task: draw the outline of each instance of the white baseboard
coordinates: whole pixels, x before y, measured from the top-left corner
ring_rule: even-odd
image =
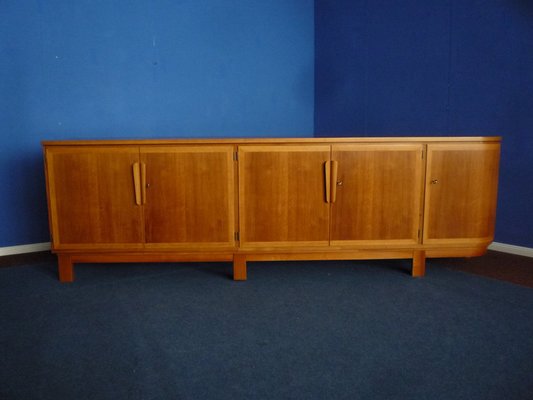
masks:
[[[14,255],[17,254],[30,253],[34,252],[47,251],[51,249],[51,242],[44,242],[42,243],[38,243],[23,245],[12,246],[6,247],[0,247],[0,256]]]
[[[51,242],[45,242],[41,243],[38,243],[23,245],[4,247],[0,247],[0,256],[12,255],[19,254],[37,252],[42,251],[46,251],[50,250],[51,246]],[[529,257],[533,257],[533,248],[519,246],[496,242],[493,242],[487,249],[507,253]]]
[[[512,245],[503,243],[493,242],[487,249],[491,250],[508,253],[518,255],[529,257],[533,257],[533,248],[524,247],[520,246]]]

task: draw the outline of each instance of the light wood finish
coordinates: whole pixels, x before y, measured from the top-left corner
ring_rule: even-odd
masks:
[[[233,260],[233,254],[229,252],[176,252],[152,252],[148,251],[146,252],[131,252],[93,253],[89,252],[83,253],[64,253],[61,255],[67,255],[72,263],[114,263],[137,262],[200,262],[223,261],[229,262]]]
[[[330,161],[331,167],[331,179],[329,183],[331,187],[330,192],[331,190],[331,203],[335,203],[336,201],[338,180],[337,182],[338,176],[338,163],[335,159]]]
[[[122,139],[84,140],[42,141],[43,146],[76,146],[80,145],[87,146],[110,145],[193,145],[232,144],[239,145],[250,144],[279,144],[283,145],[288,144],[315,144],[319,143],[326,144],[352,143],[357,144],[367,143],[371,144],[382,143],[390,144],[401,143],[448,143],[467,142],[488,143],[492,142],[499,143],[502,137],[496,136],[444,137],[422,136],[411,136],[409,137],[328,137],[316,138],[312,137],[292,138],[278,137],[280,138],[202,138],[176,139],[170,138],[148,139],[129,139],[131,140]]]
[[[476,257],[484,255],[487,251],[487,245],[475,247],[459,247],[455,248],[451,247],[441,248],[428,248],[425,252],[427,258],[443,258],[466,257]]]
[[[239,146],[239,177],[240,241],[241,247],[260,247],[308,245],[329,246],[329,205],[325,199],[326,188],[323,170],[330,157],[330,147],[321,145],[247,146]]]
[[[419,144],[396,144],[392,145],[380,144],[332,145],[332,159],[338,163],[338,176],[335,180],[336,184],[336,201],[332,206],[331,245],[350,245],[379,243],[414,244],[418,243],[419,225],[421,206],[423,159],[423,146]]]
[[[324,163],[325,183],[326,199],[326,203],[330,203],[331,201],[331,162],[329,161]]]
[[[412,271],[412,276],[415,277],[423,277],[425,274],[425,263],[426,255],[425,251],[416,250],[413,252]]]
[[[407,138],[360,138],[172,139],[44,142],[48,205],[53,250],[58,256],[59,276],[62,283],[74,280],[73,264],[88,262],[141,262],[220,261],[233,262],[233,279],[247,279],[247,261],[286,260],[413,259],[412,276],[424,276],[426,257],[468,257],[482,255],[493,238],[500,137],[412,137]]]
[[[243,281],[247,279],[247,266],[246,262],[247,260],[245,255],[237,254],[234,255],[233,264],[233,279],[237,281]]]
[[[141,163],[141,200],[142,204],[146,204],[146,191],[147,187],[146,180],[146,165],[143,161],[143,163]]]
[[[246,254],[246,260],[251,261],[295,261],[318,260],[354,260],[377,259],[407,259],[412,257],[413,252],[409,250],[393,250],[389,251],[377,250],[345,250],[341,251],[329,252],[331,251],[297,252],[259,253],[254,253]]]
[[[234,246],[235,219],[234,210],[234,196],[233,147],[225,145],[213,146],[141,146],[141,161],[146,165],[144,214],[146,231],[146,246],[168,246],[174,244],[189,247],[200,245],[217,247],[224,246],[229,248]]]
[[[71,257],[71,255],[67,254],[58,254],[58,270],[59,278],[60,282],[65,283],[74,282],[74,276],[73,263]]]
[[[133,177],[134,181],[135,201],[136,205],[140,205],[142,204],[141,191],[141,171],[140,166],[138,162],[133,163]]]
[[[49,201],[49,210],[54,250],[79,246],[98,248],[102,246],[115,248],[134,247],[142,247],[143,238],[142,227],[142,212],[140,207],[136,205],[135,198],[134,180],[132,176],[132,166],[139,161],[138,147],[123,146],[119,147],[97,146],[93,147],[77,146],[68,148],[58,147],[46,148],[46,166]]]
[[[450,143],[448,144],[428,144],[428,151],[424,224],[424,232],[423,239],[425,244],[443,243],[450,246],[462,243],[475,245],[481,241],[488,244],[493,240],[496,209],[499,159],[500,149],[499,144],[483,143]]]

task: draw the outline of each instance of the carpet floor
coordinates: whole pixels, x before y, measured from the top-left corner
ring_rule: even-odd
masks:
[[[446,268],[428,268],[426,278],[414,279],[409,276],[410,262],[405,260],[387,261],[349,261],[249,263],[249,281],[232,282],[230,263],[175,264],[76,265],[76,282],[62,285],[57,280],[56,264],[49,262],[0,269],[0,399],[292,399],[533,399],[533,289]]]

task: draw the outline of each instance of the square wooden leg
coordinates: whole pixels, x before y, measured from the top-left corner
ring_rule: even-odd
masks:
[[[425,251],[420,251],[418,250],[413,252],[412,271],[412,276],[415,277],[423,277],[425,274],[425,266],[426,256]]]
[[[235,254],[233,260],[233,279],[236,280],[243,281],[247,279],[247,275],[246,258],[244,255],[239,255]]]
[[[74,278],[73,264],[70,255],[60,254],[58,256],[58,266],[59,278],[60,282],[64,283],[73,282]]]

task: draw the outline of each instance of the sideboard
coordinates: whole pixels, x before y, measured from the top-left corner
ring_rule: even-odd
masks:
[[[173,139],[43,141],[52,251],[57,254],[60,282],[74,281],[74,263],[213,261],[232,262],[234,280],[247,280],[247,261],[283,260],[378,259],[412,259],[412,277],[424,276],[426,257],[470,257],[484,254],[494,235],[500,149],[500,137],[366,137],[358,138]]]

